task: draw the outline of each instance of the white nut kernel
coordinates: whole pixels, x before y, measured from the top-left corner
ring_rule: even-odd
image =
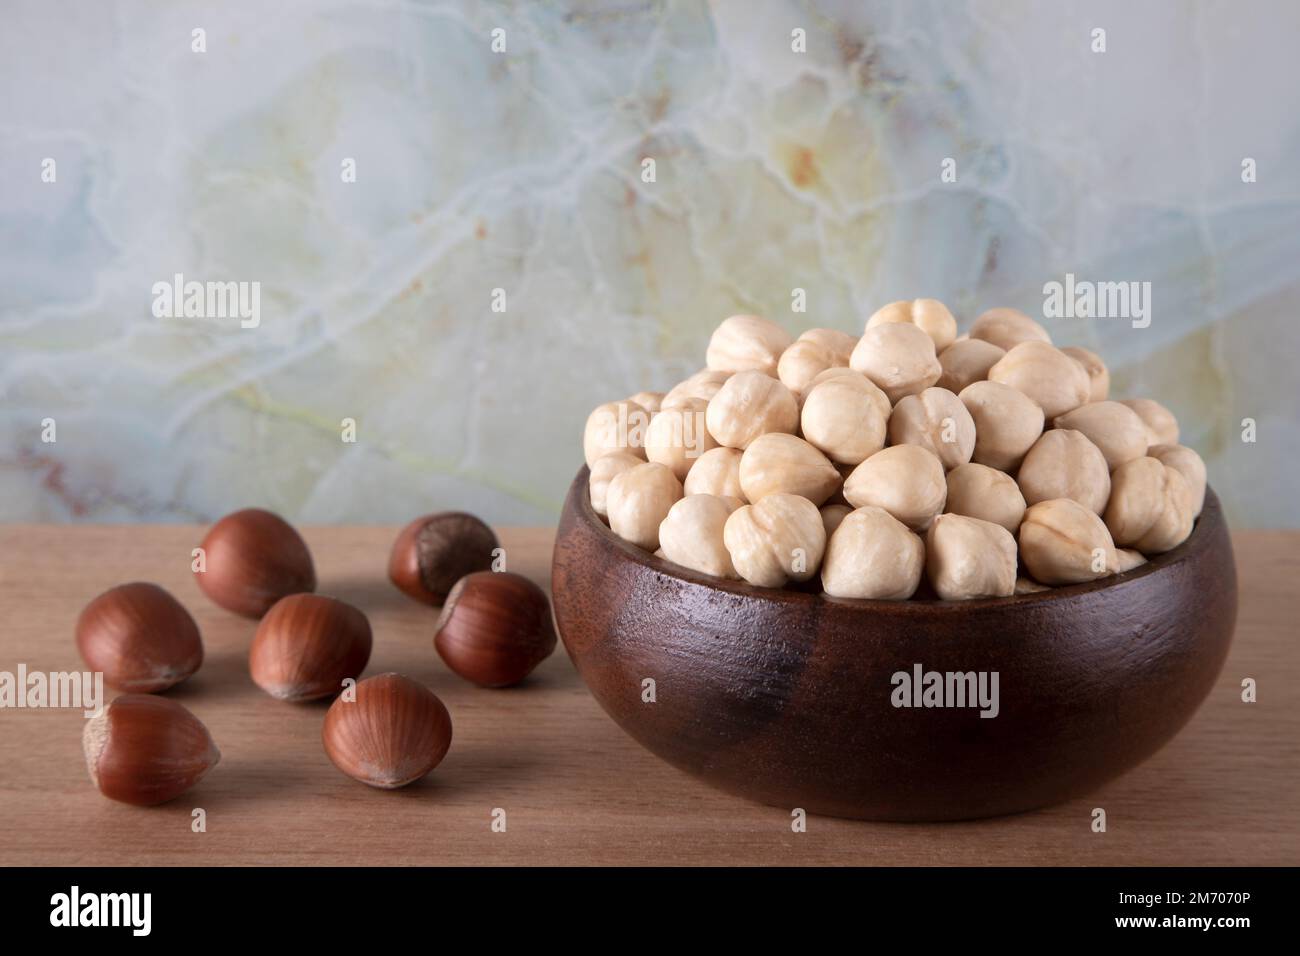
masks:
[[[973,382],[986,380],[990,370],[1007,352],[989,342],[977,339],[965,339],[956,341],[938,356],[942,372],[936,385],[958,394]]]
[[[790,335],[777,324],[761,317],[750,315],[736,315],[728,318],[715,330],[710,340],[706,355],[708,369],[732,372],[756,370],[775,377],[780,356],[791,343]]]
[[[947,491],[944,469],[937,456],[922,447],[914,445],[900,445],[886,448],[867,459],[852,472],[844,484],[843,493],[847,501],[856,508],[875,506],[883,509],[913,530],[922,531],[944,507]]]
[[[1017,546],[1013,535],[999,524],[954,514],[944,514],[936,517],[927,531],[925,540],[927,576],[937,595],[944,600],[963,600],[1009,596],[1014,593],[1017,567]]]
[[[1082,365],[1089,376],[1090,384],[1090,402],[1098,402],[1107,400],[1109,394],[1110,378],[1109,372],[1103,360],[1095,353],[1085,348],[1077,346],[1072,346],[1061,349],[1064,353],[1072,357]]]
[[[690,469],[684,481],[684,491],[686,495],[708,494],[723,497],[744,498],[739,478],[739,469],[742,453],[739,449],[717,447],[704,452]]]
[[[743,506],[731,514],[724,527],[724,542],[737,572],[748,583],[763,587],[781,587],[791,580],[806,581],[817,573],[825,550],[826,534],[821,515],[815,505],[801,496],[779,493],[767,496],[755,504]]]
[[[976,430],[976,441],[972,456],[972,461],[1004,471],[1014,471],[1043,431],[1044,419],[1043,411],[1034,401],[1010,386],[988,381],[980,381],[967,386],[958,396],[971,414]]]
[[[895,403],[904,396],[922,391],[935,383],[942,371],[936,355],[933,339],[915,325],[898,323],[886,323],[867,329],[855,348],[850,360],[850,367],[862,373],[886,393],[891,403]]]
[[[801,415],[801,428],[806,440],[838,464],[856,465],[884,447],[890,407],[888,399],[880,389],[860,373],[850,371],[847,375],[830,377],[813,386],[805,398]]]
[[[1111,486],[1110,474],[1104,455],[1082,432],[1068,429],[1054,429],[1044,433],[1026,455],[1017,475],[1017,481],[1027,504],[1032,505],[1042,501],[1065,498],[1071,499],[1099,514],[1106,508]]]
[[[1147,453],[1148,431],[1145,424],[1134,411],[1119,402],[1099,401],[1086,404],[1054,419],[1053,424],[1056,429],[1071,429],[1082,433],[1101,451],[1110,470]]]
[[[1118,557],[1109,531],[1097,514],[1075,501],[1068,499],[1055,499],[1034,504],[1028,508],[1019,530],[1020,559],[1035,580],[1053,586],[1090,581],[1118,572]]]
[[[937,353],[946,350],[954,341],[957,334],[957,323],[950,310],[939,300],[926,298],[896,301],[877,310],[867,321],[866,330],[885,324],[912,324],[924,331],[933,341]]]
[[[617,451],[602,456],[590,466],[589,485],[590,500],[594,511],[602,517],[607,517],[607,499],[608,487],[614,476],[646,462],[628,451]]]
[[[645,434],[645,452],[649,461],[661,463],[671,468],[679,480],[684,479],[701,456],[719,445],[705,426],[708,403],[698,398],[683,399],[672,407],[661,411],[653,417]]]
[[[756,371],[744,371],[733,375],[709,402],[706,414],[707,429],[722,446],[744,449],[760,435],[773,432],[793,434],[798,426],[799,416],[798,404],[793,394],[778,380]]]
[[[643,463],[615,476],[608,486],[606,502],[611,530],[620,537],[652,553],[659,548],[658,529],[673,504],[682,497],[682,486],[669,467],[656,463]]]
[[[1194,493],[1190,484],[1180,472],[1155,458],[1143,457],[1120,466],[1112,475],[1113,489],[1104,513],[1105,522],[1117,546],[1134,548],[1147,555],[1167,552],[1180,544],[1190,535],[1194,522]]]
[[[998,524],[1013,534],[1017,532],[1027,506],[1020,488],[1012,477],[994,468],[972,462],[958,466],[947,473],[948,490],[944,512],[976,518]]]
[[[769,433],[756,438],[743,453],[739,467],[739,479],[745,498],[753,504],[774,493],[796,494],[806,498],[816,506],[822,504],[841,487],[841,476],[832,463],[808,442],[795,436],[781,433]]]
[[[988,310],[980,315],[972,325],[970,332],[971,339],[987,341],[1007,351],[1026,341],[1037,341],[1050,344],[1051,340],[1047,330],[1040,324],[1021,311],[1011,308],[1000,307]]]
[[[862,507],[845,516],[830,537],[822,570],[824,593],[835,598],[906,600],[914,594],[919,584],[924,565],[925,551],[921,538],[883,509],[875,507]]]
[[[976,439],[976,428],[970,413],[957,395],[943,388],[931,387],[917,394],[903,397],[892,410],[888,425],[888,440],[891,445],[911,444],[923,447],[937,455],[946,470],[970,461]]]
[[[1008,385],[1022,392],[1040,406],[1048,420],[1064,414],[1087,402],[1091,392],[1091,384],[1086,371],[1080,363],[1048,343],[1030,340],[1014,347],[989,370],[988,380]]]
[[[1164,444],[1177,444],[1179,440],[1179,426],[1176,418],[1170,410],[1158,402],[1150,399],[1132,399],[1121,402],[1137,413],[1147,426],[1149,439],[1148,444],[1152,446]]]
[[[739,579],[723,540],[725,524],[731,513],[740,506],[736,499],[709,495],[689,495],[674,503],[659,528],[659,541],[665,559],[704,574],[730,579]]]

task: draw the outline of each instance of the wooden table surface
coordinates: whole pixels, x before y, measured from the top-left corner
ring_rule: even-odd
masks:
[[[303,532],[315,555],[321,591],[356,604],[371,616],[376,642],[367,674],[395,670],[427,683],[444,699],[454,718],[454,742],[446,760],[425,781],[396,792],[375,791],[342,776],[328,761],[319,742],[324,705],[288,705],[265,696],[248,678],[245,656],[255,625],[215,607],[202,596],[189,573],[190,554],[203,529],[177,526],[0,526],[0,672],[80,670],[72,634],[78,611],[92,596],[119,582],[151,579],[172,591],[192,611],[203,633],[208,658],[197,676],[169,693],[205,721],[223,753],[222,761],[194,791],[160,808],[134,808],[101,797],[87,778],[79,743],[84,720],[79,710],[0,710],[0,864],[86,865],[165,864],[1021,864],[1300,864],[1300,650],[1300,532],[1245,532],[1234,537],[1241,584],[1240,615],[1231,655],[1213,693],[1189,725],[1153,759],[1089,797],[1040,812],[973,823],[934,825],[876,824],[811,817],[804,833],[792,833],[789,809],[759,806],[712,790],[645,752],[608,719],[587,692],[561,648],[523,687],[494,691],[474,688],[447,671],[431,647],[434,610],[409,602],[384,577],[393,528],[308,528]],[[547,582],[552,534],[548,528],[502,531],[510,568]],[[1241,680],[1258,680],[1258,703],[1240,701]],[[1106,808],[1108,832],[1091,832],[1092,808]],[[191,832],[191,810],[206,810],[207,832]],[[505,810],[506,832],[490,828],[495,808]]]

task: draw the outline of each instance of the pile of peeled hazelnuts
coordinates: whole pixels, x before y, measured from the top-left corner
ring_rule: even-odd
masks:
[[[952,601],[1010,596],[1127,572],[1186,540],[1203,505],[1207,470],[1196,451],[1179,444],[1179,426],[1171,411],[1151,399],[1109,400],[1109,370],[1096,354],[1082,347],[1056,348],[1044,326],[1014,308],[985,311],[961,337],[950,309],[935,299],[892,302],[871,315],[860,338],[832,329],[811,329],[794,340],[776,323],[749,314],[729,317],[711,334],[705,368],[664,393],[645,392],[597,407],[586,420],[584,439],[591,505],[617,536],[686,569],[767,588],[819,586],[831,598],[903,600],[918,596]]]
[[[306,543],[291,525],[268,510],[248,509],[229,514],[211,527],[195,554],[194,571],[200,589],[219,607],[258,621],[248,655],[252,681],[273,698],[292,703],[334,698],[323,718],[322,739],[326,756],[345,774],[376,788],[395,789],[421,778],[441,762],[451,744],[452,720],[443,702],[422,683],[392,672],[358,680],[370,660],[374,642],[368,617],[359,609],[336,598],[316,594],[316,569]],[[204,656],[198,625],[179,601],[158,585],[138,582],[116,586],[89,602],[76,624],[76,643],[87,665],[122,693],[86,725],[82,741],[90,777],[106,797],[147,806],[164,802],[189,790],[218,762],[219,752],[206,726],[183,705],[159,695],[198,671]],[[502,553],[493,530],[471,514],[447,512],[420,517],[403,529],[391,550],[388,573],[394,585],[414,600],[443,607],[434,627],[433,645],[450,670],[481,687],[507,687],[521,682],[557,645],[547,594],[527,577],[494,568]]]

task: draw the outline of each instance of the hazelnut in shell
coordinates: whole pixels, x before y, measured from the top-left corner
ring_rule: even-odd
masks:
[[[322,730],[322,741],[327,755],[339,770],[356,780],[378,789],[396,789],[420,779],[440,763],[450,747],[453,732],[450,715],[441,700],[426,687],[398,674],[389,673],[368,678],[356,684],[354,701],[342,696],[333,702],[326,714]]]
[[[316,579],[312,558],[304,541],[293,527],[277,515],[261,509],[245,509],[225,516],[212,526],[200,544],[206,556],[204,570],[194,572],[200,589],[217,605],[245,617],[258,618],[285,595],[315,591]]]
[[[198,627],[190,614],[169,592],[152,583],[134,582],[114,587],[95,598],[81,612],[76,625],[76,640],[81,656],[91,670],[103,672],[106,683],[124,691],[138,693],[155,693],[163,691],[188,678],[200,667],[204,655]]]
[[[175,798],[189,790],[219,761],[220,753],[203,723],[181,704],[166,698],[145,694],[124,694],[111,701],[101,715],[87,721],[83,734],[83,748],[89,775],[99,790],[109,799],[141,806],[156,805]]]
[[[463,512],[441,512],[420,517],[411,522],[401,531],[390,552],[387,576],[399,590],[416,600],[429,605],[441,604],[454,583],[466,574],[491,568],[499,542],[491,528],[477,517]],[[641,459],[622,451],[619,455],[640,463]]]
[[[365,614],[348,603],[311,593],[287,596],[275,604],[260,621],[250,648],[249,665],[253,682],[275,699],[295,702],[319,699],[340,693],[343,680],[359,676],[368,662],[372,647],[371,627]]]
[[[461,579],[449,595],[436,625],[434,647],[449,668],[463,678],[483,687],[507,687],[523,681],[556,647],[556,638],[549,601],[544,591],[527,577],[510,572],[478,572]]]

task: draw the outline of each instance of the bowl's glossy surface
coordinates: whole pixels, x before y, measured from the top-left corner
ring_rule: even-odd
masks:
[[[773,805],[838,816],[911,821],[975,818],[1028,810],[1078,796],[1149,757],[1184,725],[1210,690],[1226,656],[1236,616],[1236,580],[1230,541],[1217,498],[1209,490],[1197,526],[1184,545],[1125,575],[1025,596],[965,602],[833,600],[814,593],[761,589],[710,578],[653,557],[616,537],[591,509],[584,467],[570,489],[559,527],[553,562],[553,600],[560,633],[584,680],[605,710],[633,737],[659,757],[723,789]],[[984,718],[979,707],[894,707],[899,672],[911,675],[919,664],[923,672],[983,673],[988,692],[997,673],[997,716]],[[646,702],[645,680],[653,679],[653,702]]]

